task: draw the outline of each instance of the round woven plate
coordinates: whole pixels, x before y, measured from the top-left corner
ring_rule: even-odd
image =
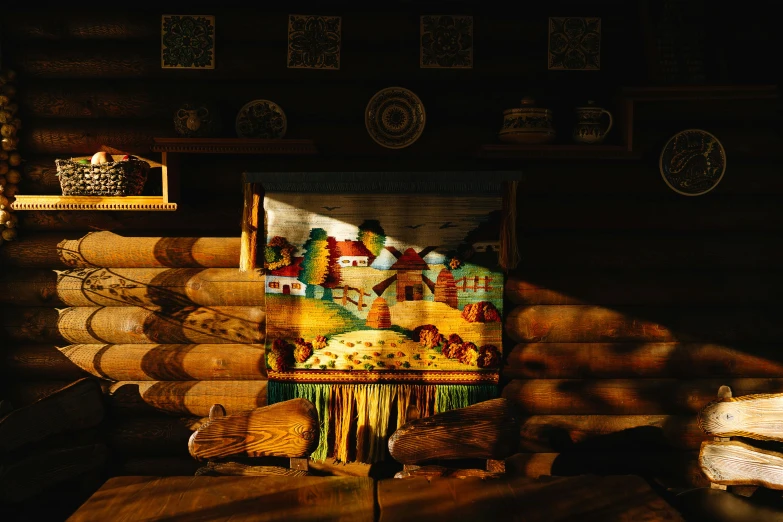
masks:
[[[264,99],[252,101],[243,106],[237,114],[235,127],[238,137],[243,138],[253,138],[272,139],[281,138],[285,135],[287,128],[287,119],[285,113],[276,103]]]
[[[365,121],[367,130],[373,140],[383,147],[398,149],[409,146],[419,138],[423,131],[426,119],[426,114],[421,100],[410,90],[400,87],[389,87],[377,92],[368,103],[365,113]]]
[[[705,131],[697,129],[688,129],[680,132],[671,137],[662,150],[659,162],[659,169],[666,184],[673,190],[683,195],[694,196],[704,194],[715,188],[721,180],[725,172],[726,166],[726,155],[723,146],[715,136]]]

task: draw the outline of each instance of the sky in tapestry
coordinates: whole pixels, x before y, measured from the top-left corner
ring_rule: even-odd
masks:
[[[298,247],[297,256],[303,255],[302,247],[313,228],[322,228],[339,241],[356,240],[360,224],[367,219],[379,219],[387,237],[386,245],[395,247],[401,251],[411,247],[418,252],[429,246],[437,247],[424,259],[431,264],[443,263],[445,254],[449,251],[457,248],[469,232],[488,219],[489,214],[500,209],[500,201],[498,197],[397,194],[342,194],[338,195],[289,193],[275,193],[273,198],[268,196],[265,201],[267,236],[284,235],[288,241]],[[380,269],[386,269],[397,260],[387,252],[375,259],[373,266]]]

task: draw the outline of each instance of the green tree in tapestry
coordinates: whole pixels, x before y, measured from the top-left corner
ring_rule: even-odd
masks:
[[[365,220],[359,227],[358,240],[363,243],[366,248],[376,257],[383,251],[386,239],[385,232],[378,220]]]
[[[310,230],[310,236],[303,246],[304,256],[301,265],[302,269],[299,275],[299,281],[306,284],[306,297],[315,298],[314,290],[316,285],[324,287],[323,300],[332,300],[332,289],[338,286],[341,281],[341,276],[337,251],[336,239],[329,236],[325,230],[320,228]]]

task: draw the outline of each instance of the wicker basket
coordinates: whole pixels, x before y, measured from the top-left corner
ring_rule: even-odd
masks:
[[[63,160],[59,159],[55,161],[63,195],[80,196],[137,196],[141,194],[147,179],[150,167],[148,163],[137,159],[133,159],[125,161],[111,162],[95,165],[78,163],[71,160]]]

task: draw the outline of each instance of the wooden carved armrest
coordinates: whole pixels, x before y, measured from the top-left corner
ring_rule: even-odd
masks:
[[[313,404],[305,399],[294,399],[246,412],[225,416],[225,410],[219,405],[214,405],[210,411],[210,420],[191,435],[188,445],[190,455],[199,460],[212,459],[222,459],[230,457],[288,457],[291,461],[291,469],[302,471],[307,471],[307,458],[315,449],[319,443],[320,427],[317,412]]]
[[[511,404],[505,399],[500,398],[487,401],[465,408],[452,410],[429,417],[412,420],[400,427],[389,439],[389,447],[392,458],[405,465],[406,472],[410,473],[420,464],[430,461],[456,459],[487,459],[486,471],[492,474],[504,473],[505,469],[504,462],[506,458],[516,453],[518,448],[520,424]]]

